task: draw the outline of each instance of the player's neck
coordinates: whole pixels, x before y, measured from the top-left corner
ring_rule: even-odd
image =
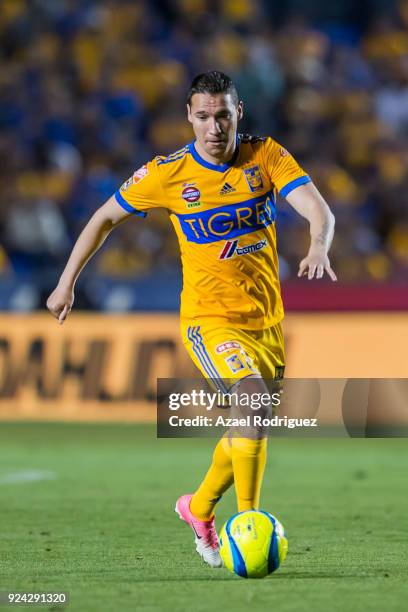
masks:
[[[207,153],[203,147],[199,143],[197,140],[194,142],[194,146],[197,152],[201,158],[208,162],[212,164],[218,165],[222,165],[228,162],[233,158],[237,145],[236,138],[231,145],[231,146],[226,149],[222,156],[218,157],[215,157]]]

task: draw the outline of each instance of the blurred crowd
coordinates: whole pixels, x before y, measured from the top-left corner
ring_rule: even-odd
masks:
[[[386,9],[367,12],[372,16],[363,23],[305,18],[300,11],[281,11],[278,20],[267,0],[123,0],[1,0],[0,15],[0,308],[40,308],[57,280],[74,241],[90,216],[137,167],[156,155],[171,153],[193,138],[185,116],[186,92],[193,75],[211,69],[221,69],[234,78],[246,112],[239,131],[272,136],[284,144],[307,170],[337,216],[337,232],[330,259],[343,283],[400,283],[406,279],[408,267],[408,0],[386,3]],[[156,211],[143,220],[136,218],[114,231],[99,254],[89,264],[79,286],[79,307],[111,309],[176,307],[180,280],[178,247],[166,215]],[[309,241],[306,224],[281,201],[278,218],[281,279],[296,279],[298,262],[306,255]]]

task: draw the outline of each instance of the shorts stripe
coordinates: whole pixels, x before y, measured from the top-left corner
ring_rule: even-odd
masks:
[[[200,325],[195,330],[193,335],[198,341],[198,349],[201,351],[210,367],[215,374],[215,379],[219,380],[219,385],[224,393],[228,391],[227,387],[223,382],[222,378],[218,372],[214,363],[211,359],[205,347],[200,331]]]
[[[226,388],[221,379],[209,357],[207,352],[202,342],[202,337],[197,338],[199,327],[188,327],[188,338],[192,343],[192,347],[194,352],[203,368],[211,380],[215,380],[220,381],[219,385],[224,393],[226,392]]]
[[[195,329],[194,334],[195,332],[195,337],[197,340],[199,349],[201,350],[214,373],[217,378],[221,378],[220,377],[217,372],[217,370],[214,364],[210,358],[206,349],[203,342],[203,339],[200,333],[200,326],[199,326]]]
[[[212,378],[217,378],[216,371],[211,369],[211,364],[206,359],[201,350],[198,343],[198,338],[194,335],[197,329],[196,327],[188,327],[188,339],[192,342],[192,346],[193,350],[207,374]]]

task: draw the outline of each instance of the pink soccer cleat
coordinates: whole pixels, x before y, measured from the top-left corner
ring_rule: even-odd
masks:
[[[182,496],[176,501],[175,511],[181,520],[185,521],[192,529],[195,535],[196,550],[205,562],[212,567],[222,567],[222,562],[219,551],[219,545],[217,533],[215,527],[214,518],[208,521],[203,521],[198,519],[193,516],[190,510],[190,503],[192,494]]]

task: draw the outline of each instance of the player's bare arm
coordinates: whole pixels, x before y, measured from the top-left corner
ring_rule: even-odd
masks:
[[[71,310],[74,300],[74,289],[77,278],[84,267],[89,260],[103,244],[112,229],[133,215],[119,206],[113,195],[108,201],[96,211],[87,224],[80,235],[74,246],[65,268],[54,291],[50,295],[47,301],[47,307],[53,316],[58,319],[59,323],[63,323]]]
[[[335,222],[335,218],[326,202],[312,182],[295,188],[286,198],[289,203],[298,213],[309,221],[310,225],[311,242],[309,251],[307,255],[300,263],[298,272],[298,276],[307,275],[309,280],[315,277],[319,279],[323,277],[325,271],[332,281],[337,281],[337,277],[330,264],[328,253],[333,239]]]

